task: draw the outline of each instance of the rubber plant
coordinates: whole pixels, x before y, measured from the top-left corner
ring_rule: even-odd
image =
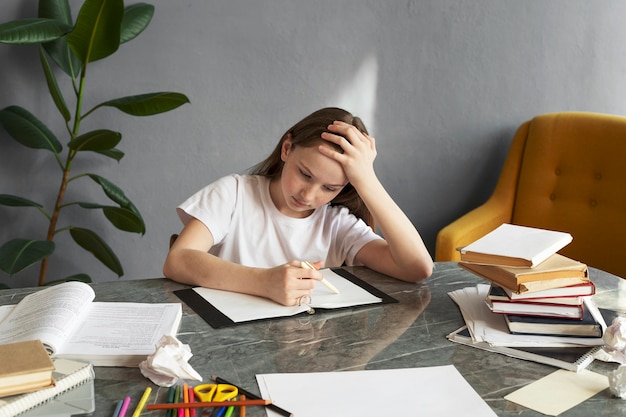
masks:
[[[132,116],[148,116],[170,111],[190,101],[185,95],[173,92],[158,92],[123,97],[102,102],[87,111],[83,110],[88,66],[115,53],[121,45],[137,37],[149,24],[154,13],[154,6],[142,3],[125,6],[123,0],[84,0],[74,23],[68,0],[39,0],[37,18],[16,20],[0,24],[0,43],[21,45],[38,45],[39,56],[49,93],[66,128],[67,142],[65,148],[54,132],[29,111],[15,105],[0,110],[0,122],[10,137],[28,148],[49,151],[56,160],[59,170],[60,183],[55,201],[48,208],[42,203],[20,196],[0,194],[0,204],[21,209],[30,208],[37,210],[47,218],[48,226],[44,241],[17,237],[0,246],[0,269],[11,275],[40,262],[38,285],[44,285],[60,281],[77,280],[92,282],[88,274],[80,273],[47,283],[46,276],[49,258],[55,251],[54,237],[60,233],[67,232],[78,246],[93,254],[100,262],[120,277],[124,274],[120,261],[109,245],[92,230],[67,224],[60,227],[63,210],[71,206],[78,206],[87,210],[99,210],[112,225],[125,232],[145,234],[145,224],[140,212],[120,188],[100,175],[89,172],[75,174],[71,168],[76,158],[88,152],[119,162],[125,154],[116,147],[122,138],[121,133],[105,128],[81,132],[81,122],[100,107],[114,108]],[[92,182],[113,203],[103,204],[81,201],[65,202],[66,190],[79,179]],[[71,101],[67,100],[57,82],[56,73],[71,78]],[[73,103],[71,111],[68,102]]]

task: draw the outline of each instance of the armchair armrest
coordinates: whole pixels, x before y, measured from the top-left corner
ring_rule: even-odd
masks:
[[[441,229],[437,236],[435,258],[436,262],[451,261],[458,261],[460,258],[460,253],[456,249],[470,243],[483,236],[503,223],[509,223],[511,220],[512,210],[508,206],[497,199],[490,198],[487,202],[473,210]]]

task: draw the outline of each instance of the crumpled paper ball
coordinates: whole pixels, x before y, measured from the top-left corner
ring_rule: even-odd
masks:
[[[184,344],[176,338],[172,336],[163,336],[156,345],[156,349],[154,353],[148,356],[146,360],[142,361],[139,365],[141,373],[155,384],[162,387],[168,387],[172,386],[180,379],[202,381],[202,377],[188,364],[188,360],[193,356],[190,349],[189,345]]]
[[[610,391],[613,395],[622,399],[626,399],[626,365],[620,365],[617,369],[608,373],[609,387]]]
[[[618,362],[622,365],[626,365],[626,316],[618,316],[613,320],[612,324],[608,326],[603,336],[603,339],[606,345],[604,349],[614,362]]]
[[[615,318],[610,326],[606,330],[603,336],[603,340],[606,344],[604,350],[611,360],[622,364],[615,370],[608,373],[609,387],[610,391],[613,395],[622,399],[626,399],[626,317],[620,316]]]

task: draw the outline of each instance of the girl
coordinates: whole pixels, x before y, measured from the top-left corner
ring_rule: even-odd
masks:
[[[300,261],[311,261],[316,268],[346,265],[361,265],[408,282],[417,282],[432,275],[433,262],[419,234],[410,221],[388,194],[374,172],[373,163],[377,153],[374,138],[369,135],[361,120],[341,108],[324,108],[309,115],[286,132],[271,155],[253,169],[251,175],[233,175],[222,178],[193,195],[176,209],[185,227],[171,247],[163,268],[166,277],[183,283],[262,296],[284,305],[296,305],[302,296],[310,295],[316,281],[322,278],[320,271],[303,268]],[[374,233],[378,226],[384,238]]]

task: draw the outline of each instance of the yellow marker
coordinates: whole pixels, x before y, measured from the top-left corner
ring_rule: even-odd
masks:
[[[139,417],[142,412],[151,393],[152,389],[151,387],[147,387],[144,392],[133,414],[132,413],[132,417]]]

